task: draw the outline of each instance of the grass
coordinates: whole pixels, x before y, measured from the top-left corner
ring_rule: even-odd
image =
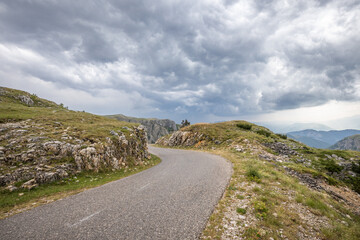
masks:
[[[300,204],[310,209],[314,214],[326,216],[329,220],[331,226],[337,226],[339,219],[344,219],[344,215],[350,214],[353,219],[349,225],[350,226],[342,225],[335,232],[331,229],[324,229],[320,232],[324,239],[340,239],[336,236],[343,235],[347,237],[342,239],[359,239],[360,229],[360,219],[346,210],[340,203],[338,203],[330,197],[314,191],[299,183],[298,180],[286,175],[284,171],[267,162],[256,160],[258,158],[251,155],[242,153],[234,153],[222,148],[213,152],[231,160],[234,166],[234,171],[230,185],[234,187],[240,182],[248,181],[249,183],[254,182],[251,176],[255,176],[261,173],[261,182],[251,189],[252,193],[247,190],[242,190],[241,196],[238,191],[226,191],[224,199],[220,202],[218,207],[225,209],[230,203],[233,196],[238,199],[242,200],[244,194],[251,194],[254,199],[251,204],[254,209],[254,213],[257,218],[256,227],[248,227],[242,236],[246,239],[260,239],[272,237],[278,239],[277,231],[279,228],[283,229],[283,235],[293,240],[298,226],[301,222],[300,216],[295,212],[290,209],[285,207],[284,203],[289,204]],[[223,230],[220,226],[222,222],[223,213],[215,211],[207,227],[202,234],[209,239],[216,238],[215,236],[221,236]],[[281,192],[294,192],[294,196],[290,199]],[[275,188],[280,188],[280,194],[274,191]],[[276,218],[272,215],[276,213]],[[265,229],[266,231],[260,231]]]
[[[33,206],[37,206],[42,203],[46,203],[47,201],[61,198],[78,193],[87,189],[99,186],[109,182],[114,181],[145,170],[161,162],[160,158],[152,154],[148,166],[140,166],[132,167],[115,171],[104,171],[96,173],[94,172],[82,172],[76,175],[60,181],[41,185],[31,190],[26,190],[20,189],[16,191],[12,192],[5,190],[2,191],[0,195],[0,218],[3,218],[17,212],[22,209],[27,209]]]
[[[341,170],[337,162],[328,161],[322,162],[329,155],[335,154],[340,157],[348,159],[352,158],[359,159],[359,153],[352,151],[339,151],[316,149],[306,146],[291,139],[287,139],[286,135],[274,134],[268,129],[241,121],[230,121],[230,122],[211,124],[198,124],[189,126],[181,130],[202,134],[201,144],[188,147],[179,146],[176,148],[193,149],[199,149],[220,155],[232,162],[234,171],[229,186],[209,220],[208,224],[203,233],[203,239],[221,239],[224,229],[223,225],[226,218],[225,211],[236,201],[249,201],[253,211],[246,209],[246,216],[253,214],[256,218],[252,226],[247,226],[241,236],[245,239],[280,239],[279,229],[283,229],[281,235],[293,240],[297,234],[299,226],[304,224],[300,214],[306,214],[305,209],[315,216],[324,216],[327,220],[330,228],[324,228],[319,231],[319,237],[323,239],[340,239],[339,236],[345,236],[341,239],[360,239],[360,219],[345,208],[343,204],[336,201],[328,195],[317,192],[300,183],[298,179],[288,175],[283,166],[293,169],[300,173],[307,173],[317,178],[321,178],[333,185],[342,185],[354,186],[354,179],[347,183],[328,174]],[[251,154],[246,146],[250,144],[257,146],[263,143],[271,143],[276,141],[285,143],[313,162],[311,165],[304,165],[296,162],[296,157],[290,162],[276,163],[262,160],[257,154]],[[233,149],[236,144],[247,150],[238,152]],[[219,145],[214,144],[215,140],[227,143]],[[235,206],[236,211],[241,215],[243,210]],[[360,169],[359,165],[354,164],[354,172]],[[297,212],[287,206],[292,206],[301,210]],[[245,128],[246,124],[252,125],[250,129]],[[350,215],[352,219],[346,219],[346,215]],[[343,220],[348,224],[338,224]],[[267,149],[270,153],[275,154],[271,150]]]
[[[236,209],[237,213],[244,215],[245,213],[246,215],[247,210],[244,208],[238,208]]]
[[[32,122],[42,126],[43,127],[42,132],[47,132],[43,137],[57,140],[62,137],[56,133],[69,128],[73,137],[90,141],[93,139],[104,141],[108,137],[111,130],[118,131],[122,131],[127,137],[131,134],[122,127],[129,127],[136,126],[139,124],[125,122],[121,122],[117,120],[95,115],[89,113],[69,110],[68,109],[54,103],[37,97],[21,91],[5,88],[8,93],[4,96],[0,96],[0,123],[21,121],[31,119]],[[21,95],[28,95],[34,100],[35,105],[30,107],[19,102],[15,97]]]
[[[246,173],[246,176],[252,181],[259,182],[261,177],[261,176],[258,170],[256,169],[252,166],[251,166]]]

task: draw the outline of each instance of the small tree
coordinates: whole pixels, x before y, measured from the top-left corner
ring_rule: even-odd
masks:
[[[191,124],[190,123],[187,119],[183,120],[181,122],[181,127],[179,128],[182,128]]]

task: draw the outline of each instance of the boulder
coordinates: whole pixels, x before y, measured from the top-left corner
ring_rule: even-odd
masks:
[[[34,101],[28,96],[24,95],[20,95],[19,97],[18,95],[18,99],[22,102],[29,106],[33,106],[34,105]]]

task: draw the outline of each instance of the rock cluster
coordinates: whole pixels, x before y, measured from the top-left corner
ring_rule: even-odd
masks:
[[[289,155],[287,156],[294,155],[298,155],[298,152],[294,150],[286,144],[281,142],[275,142],[271,143],[267,143],[263,144],[267,147],[268,147],[277,153],[281,154],[282,155]]]
[[[88,141],[71,136],[71,130],[65,129],[60,135],[62,139],[49,139],[44,132],[44,128],[39,124],[34,123],[30,120],[20,122],[0,124],[0,141],[3,146],[0,146],[0,186],[9,186],[8,190],[14,190],[13,184],[17,182],[25,182],[21,187],[30,189],[40,184],[47,183],[59,180],[81,171],[86,170],[98,171],[101,169],[118,169],[126,167],[130,164],[135,165],[143,164],[143,161],[150,157],[147,148],[147,135],[144,126],[128,128],[130,135],[126,136],[121,130],[111,131],[105,141],[96,140]]]
[[[200,133],[187,131],[177,131],[172,134],[169,138],[164,137],[159,139],[156,143],[157,144],[168,146],[192,146],[204,139],[204,135]]]

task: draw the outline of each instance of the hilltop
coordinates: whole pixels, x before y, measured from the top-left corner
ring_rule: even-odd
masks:
[[[178,128],[175,122],[171,120],[167,119],[145,118],[139,118],[131,117],[120,114],[115,114],[117,115],[109,115],[105,117],[107,117],[121,121],[135,123],[139,123],[146,127],[147,133],[149,143],[155,143],[159,138],[175,131],[179,129]]]
[[[76,176],[82,173],[99,173],[102,179],[101,173],[109,171],[113,173],[148,165],[150,157],[147,146],[147,135],[144,127],[138,124],[118,121],[84,112],[72,111],[63,106],[22,91],[1,87],[0,92],[0,189],[3,194],[0,203],[1,207],[10,208],[17,204],[12,198],[19,192],[29,191],[28,196],[39,197],[41,191],[48,193],[45,186],[49,185],[53,189],[57,188],[53,184],[68,185],[74,190],[72,179],[77,183]],[[21,198],[18,202],[26,201]]]
[[[233,164],[234,172],[228,188],[212,216],[203,234],[202,239],[232,239],[236,238],[245,239],[340,239],[358,239],[360,235],[359,229],[360,225],[360,156],[359,152],[315,149],[291,139],[287,139],[287,135],[275,134],[266,128],[243,121],[233,121],[224,123],[208,124],[197,124],[185,127],[174,133],[158,140],[157,144],[161,146],[201,150],[218,154],[230,160]]]
[[[349,150],[360,151],[360,134],[358,134],[356,135],[350,136],[343,139],[339,141],[335,144],[330,147],[330,149],[345,150]]]

